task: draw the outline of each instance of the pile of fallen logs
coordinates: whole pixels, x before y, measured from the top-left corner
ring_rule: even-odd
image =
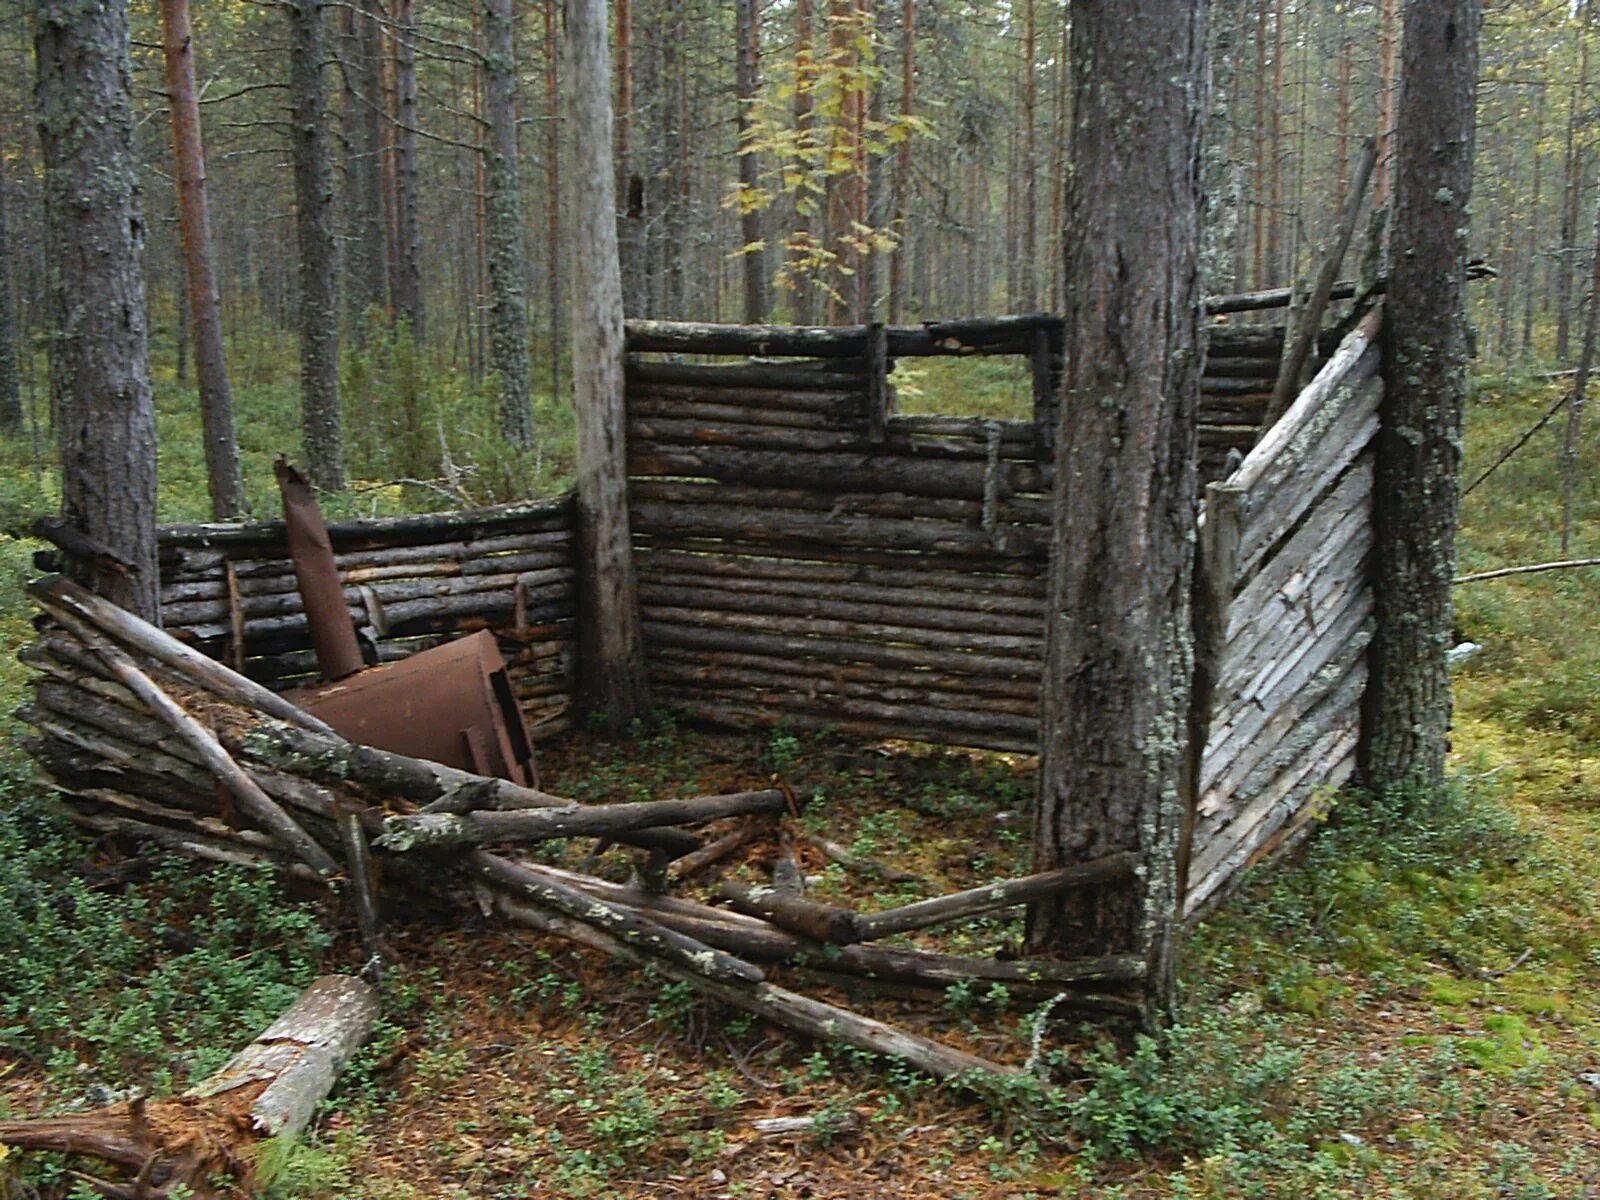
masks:
[[[715,905],[665,893],[669,882],[685,880],[763,833],[751,826],[794,813],[801,801],[785,785],[720,796],[584,806],[545,792],[349,742],[292,703],[60,577],[30,586],[45,615],[40,638],[23,656],[38,672],[34,702],[22,715],[38,731],[30,748],[80,825],[105,835],[144,839],[192,856],[221,862],[270,865],[348,896],[370,954],[383,954],[379,923],[383,900],[498,913],[508,920],[576,940],[807,1035],[906,1060],[937,1078],[974,1080],[1015,1070],[781,986],[770,977],[776,971],[848,990],[936,996],[955,982],[999,984],[1017,1000],[1051,1000],[1056,1007],[1135,1017],[1143,960],[1129,954],[1068,961],[995,960],[876,945],[883,938],[942,925],[1068,889],[1116,884],[1135,870],[1129,856],[1117,856],[874,913],[856,912],[807,899],[791,853],[780,853],[771,887],[724,882]],[[624,885],[538,863],[528,852],[540,842],[590,837],[642,850],[635,883]],[[727,817],[744,823],[709,843],[688,828]]]

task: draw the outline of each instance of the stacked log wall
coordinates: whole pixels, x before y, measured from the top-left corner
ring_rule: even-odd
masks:
[[[648,662],[657,698],[694,716],[735,725],[786,725],[1032,753],[1035,749],[1050,518],[1051,446],[1062,331],[1057,318],[1027,317],[918,326],[838,330],[631,323],[627,383],[630,492]],[[1035,382],[1032,419],[895,415],[888,372],[895,356],[1017,355],[1030,365]],[[1221,476],[1253,442],[1275,378],[1282,331],[1218,329],[1203,383],[1201,450],[1207,478]]]
[[[1217,661],[1208,737],[1200,762],[1185,906],[1193,914],[1214,903],[1247,866],[1279,852],[1309,827],[1323,798],[1354,772],[1374,606],[1367,568],[1374,536],[1372,442],[1378,429],[1381,383],[1376,311],[1347,336],[1318,375],[1229,478],[1208,485],[1201,534],[1202,587],[1215,595]]]
[[[490,628],[499,641],[535,739],[547,738],[567,728],[573,684],[573,619],[572,504],[563,500],[439,514],[333,522],[329,531],[351,618],[375,647],[379,661],[393,661],[461,634]],[[275,688],[311,683],[316,680],[316,664],[280,521],[250,524],[173,525],[159,531],[162,615],[164,627],[200,650]]]

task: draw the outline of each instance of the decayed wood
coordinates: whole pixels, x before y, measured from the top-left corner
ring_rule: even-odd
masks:
[[[854,371],[849,360],[829,359],[825,370],[799,363],[754,363],[702,365],[644,359],[631,353],[626,365],[629,396],[655,390],[657,386],[688,387],[707,390],[742,389],[787,392],[817,390],[846,390],[860,394],[866,387],[864,366]]]
[[[1022,707],[1037,702],[1037,680],[952,673],[819,659],[814,661],[778,654],[756,654],[706,650],[690,651],[662,645],[653,650],[654,671],[683,681],[758,686],[763,682],[799,690],[848,691],[852,685],[898,689],[921,688],[924,693],[945,692],[973,697],[980,705],[990,698],[1004,702],[996,706],[999,711],[1023,711]]]
[[[847,849],[828,839],[815,835],[806,834],[803,839],[825,856],[828,860],[839,864],[847,869],[872,878],[894,883],[917,883],[924,882],[919,875],[856,855]]]
[[[1328,398],[1357,366],[1375,343],[1381,326],[1383,308],[1379,306],[1366,315],[1344,339],[1310,384],[1302,390],[1283,417],[1268,429],[1235,474],[1232,481],[1245,488],[1253,488],[1265,471],[1319,413]]]
[[[659,963],[677,966],[711,982],[758,983],[765,978],[760,969],[666,927],[642,915],[571,888],[534,868],[482,851],[474,851],[467,857],[471,870],[481,878],[510,891],[524,902],[532,903],[594,929]]]
[[[262,712],[305,729],[337,737],[331,728],[276,694],[180,642],[115,605],[62,578],[47,576],[28,585],[29,594],[48,611],[69,614],[144,653],[228,700]]]
[[[828,490],[648,479],[634,481],[629,492],[634,502],[653,501],[689,506],[708,504],[733,508],[746,507],[762,513],[777,510],[827,513],[832,519],[844,516],[870,516],[907,519],[945,519],[975,525],[981,521],[987,501],[909,495],[890,490],[881,484],[871,489],[853,493]],[[1001,502],[995,509],[1001,522],[1048,524],[1048,506],[1043,496],[1001,496],[991,498]]]
[[[958,921],[983,913],[1021,904],[1071,888],[1084,888],[1126,877],[1135,867],[1135,855],[1117,854],[1090,862],[1014,879],[1000,881],[962,892],[913,903],[860,917],[858,924],[859,940],[870,941],[900,933]]]
[[[710,630],[746,630],[807,637],[846,639],[1014,656],[1036,663],[1042,651],[1042,637],[1031,633],[1019,635],[951,631],[918,627],[910,624],[797,616],[785,616],[652,604],[646,606],[646,636],[654,625],[680,623]]]
[[[706,843],[699,849],[674,860],[668,867],[667,875],[670,880],[679,881],[686,879],[730,856],[762,836],[763,824],[759,818],[747,818],[734,829],[710,842]]]
[[[752,886],[729,880],[719,885],[718,892],[737,911],[760,917],[785,930],[813,940],[842,946],[861,940],[861,916],[854,911],[805,899],[778,886],[766,887]]]
[[[931,707],[953,711],[1031,718],[1037,714],[1037,686],[1019,682],[1008,684],[1024,694],[996,696],[977,688],[963,687],[963,679],[945,678],[943,688],[913,672],[900,674],[881,667],[856,668],[859,678],[847,678],[850,668],[825,662],[813,664],[817,669],[812,675],[787,669],[790,664],[779,663],[771,670],[745,670],[708,664],[697,666],[670,659],[664,649],[651,674],[666,689],[696,687],[716,689],[717,693],[766,695],[784,693],[813,702],[856,701],[895,706]]]
[[[730,816],[784,811],[790,803],[783,792],[776,789],[735,794],[608,805],[573,805],[516,811],[431,812],[387,817],[380,846],[396,852],[443,847],[540,840],[582,836],[603,837],[672,825],[699,823]]]
[[[275,722],[260,722],[253,729],[233,737],[236,748],[249,758],[334,786],[354,781],[380,795],[396,796],[420,805],[431,804],[455,789],[466,787],[496,810],[515,811],[570,807],[571,800],[502,780],[489,781],[470,773],[383,750],[319,736]],[[617,833],[616,840],[677,856],[699,848],[700,840],[687,831],[661,828]]]
[[[377,897],[375,869],[367,836],[358,806],[350,802],[342,802],[336,809],[336,821],[345,856],[346,874],[349,880],[362,944],[370,965],[377,970],[386,956],[382,941],[382,925]]]
[[[1019,1074],[1017,1070],[938,1043],[876,1020],[767,983],[744,985],[719,982],[673,963],[661,961],[634,950],[618,939],[582,923],[495,896],[494,905],[508,919],[589,945],[627,961],[653,965],[660,974],[689,983],[704,994],[821,1041],[842,1044],[901,1060],[936,1078],[979,1089]]]
[[[235,797],[242,807],[317,873],[330,880],[339,873],[336,861],[232,759],[220,742],[142,671],[125,653],[62,607],[52,613],[100,656],[122,684],[167,723]]]
[[[254,1144],[262,1137],[292,1136],[302,1130],[351,1054],[368,1036],[380,1010],[376,992],[360,980],[345,976],[326,976],[315,981],[287,1010],[221,1070],[176,1099],[119,1103],[93,1112],[60,1117],[0,1122],[0,1142],[19,1149],[55,1151],[98,1158],[136,1173],[129,1188],[110,1183],[98,1188],[103,1194],[148,1200],[185,1194],[203,1200],[234,1192],[217,1180],[229,1176],[248,1185]]]

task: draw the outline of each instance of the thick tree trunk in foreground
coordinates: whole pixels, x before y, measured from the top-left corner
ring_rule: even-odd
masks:
[[[604,0],[563,0],[567,138],[571,153],[566,192],[570,251],[572,351],[577,428],[577,490],[578,560],[584,599],[580,612],[580,688],[586,704],[603,715],[610,728],[620,728],[649,710],[627,502],[623,356],[624,348],[623,311],[613,185],[609,50]]]
[[[211,242],[204,150],[195,77],[192,31],[187,0],[160,0],[165,71],[174,142],[174,163],[187,302],[193,338],[212,516],[221,521],[242,515],[245,505],[234,417],[234,402],[226,362]]]
[[[1410,786],[1439,787],[1443,780],[1451,704],[1445,653],[1451,641],[1453,617],[1451,595],[1468,344],[1464,290],[1475,124],[1475,99],[1482,0],[1406,0],[1398,119],[1382,425],[1377,442],[1374,587],[1377,625],[1370,653],[1362,752],[1365,782],[1378,791]]]
[[[84,535],[110,549],[125,564],[122,570],[87,569],[82,582],[154,623],[159,621],[155,528],[156,498],[155,418],[149,374],[145,288],[141,259],[144,236],[133,151],[128,15],[125,2],[85,5],[65,0],[43,0],[36,8],[37,101],[56,304],[63,325],[51,342],[51,372],[61,459],[63,513]]]
[[[1159,1010],[1168,994],[1181,809],[1179,769],[1184,757],[1192,657],[1188,611],[1196,512],[1195,423],[1201,368],[1198,221],[1205,8],[1195,0],[1141,0],[1109,6],[1080,0],[1072,5],[1073,163],[1066,242],[1066,375],[1057,440],[1054,527],[1042,699],[1040,793],[1034,828],[1034,870],[1044,871],[1128,850],[1139,853],[1145,872],[1129,886],[1040,901],[1030,911],[1029,940],[1037,951],[1077,954],[1112,948],[1149,955],[1148,986]]]
[[[323,67],[327,52],[322,0],[292,0],[288,7],[291,37],[290,54],[293,170],[295,183],[300,271],[299,323],[302,391],[302,432],[304,456],[312,483],[326,492],[343,488],[342,427],[339,374],[339,323],[334,195]]]
[[[491,284],[491,361],[500,378],[500,429],[507,442],[523,448],[533,445],[533,426],[525,287],[526,259],[518,161],[516,114],[516,73],[512,0],[483,0],[483,25],[485,36],[484,76],[488,137],[486,158],[487,198],[486,230],[488,271]]]

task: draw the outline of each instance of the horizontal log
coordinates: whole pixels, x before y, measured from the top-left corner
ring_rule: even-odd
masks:
[[[709,504],[690,506],[640,500],[629,506],[635,529],[642,533],[733,539],[760,545],[810,539],[831,547],[854,547],[876,550],[899,550],[982,557],[1040,558],[1047,551],[1049,530],[1033,525],[1004,524],[989,532],[954,521],[901,519],[791,511],[770,514],[738,507]]]
[[[1051,896],[1070,889],[1094,887],[1131,877],[1137,861],[1135,854],[1118,854],[1088,862],[1019,878],[1000,881],[961,892],[909,904],[863,916],[858,925],[860,940],[868,941],[965,919],[981,914]]]
[[[802,603],[819,600],[866,606],[914,607],[965,613],[971,616],[995,616],[1030,622],[1033,629],[1043,628],[1043,600],[1040,596],[999,594],[979,589],[987,582],[983,576],[971,576],[971,587],[895,586],[827,580],[822,571],[812,578],[783,578],[760,572],[743,578],[732,572],[726,574],[661,570],[652,556],[642,556],[638,574],[642,585],[651,589],[714,592],[729,596],[767,596],[780,598],[783,603]]]
[[[934,631],[1013,635],[1035,641],[1043,638],[1043,616],[1020,616],[1011,614],[935,607],[930,603],[871,603],[860,599],[739,590],[722,588],[663,585],[651,582],[640,587],[640,602],[645,611],[658,612],[664,609],[693,610],[700,609],[842,623],[858,628],[865,622]]]
[[[834,638],[794,636],[768,629],[709,628],[693,620],[647,620],[641,625],[647,645],[801,657],[821,661],[883,664],[1005,679],[1037,679],[1043,661],[1036,654],[980,653]]]
[[[660,502],[689,506],[706,504],[755,509],[758,517],[770,513],[776,518],[781,511],[799,511],[828,514],[830,518],[861,515],[903,519],[944,519],[979,527],[986,514],[982,501],[913,495],[876,487],[870,491],[850,493],[809,489],[636,478],[630,485],[630,500]],[[995,519],[1003,523],[1029,523],[1047,527],[1050,523],[1050,500],[1043,496],[998,496],[993,507]]]
[[[767,671],[753,671],[703,664],[688,664],[658,657],[648,665],[651,679],[660,686],[679,691],[689,688],[703,689],[707,693],[741,697],[789,695],[803,698],[815,707],[824,708],[841,701],[860,701],[888,705],[910,705],[982,715],[1008,715],[1031,720],[1036,719],[1038,710],[1037,687],[1016,689],[1023,695],[1003,696],[960,688],[960,680],[948,680],[943,688],[915,679],[898,684],[865,672],[856,672],[861,678],[845,679],[842,670],[822,670],[810,675],[778,668]]]
[[[666,701],[690,719],[714,727],[745,733],[767,729],[819,731],[834,735],[873,740],[895,740],[926,743],[949,747],[963,747],[1033,755],[1037,750],[1036,730],[1025,735],[952,722],[941,724],[854,717],[836,711],[824,713],[739,701],[725,696],[712,698],[693,694],[677,694]]]
[[[858,411],[845,410],[787,409],[777,406],[766,407],[700,398],[692,400],[678,397],[659,398],[648,395],[630,395],[627,406],[628,417],[642,421],[662,419],[705,423],[717,426],[765,428],[831,432],[855,432],[865,429],[865,417]]]
[[[851,910],[806,899],[802,896],[789,894],[776,887],[753,886],[730,880],[719,885],[716,893],[739,912],[765,919],[781,929],[818,942],[843,946],[861,940],[861,916]]]
[[[979,711],[966,706],[943,709],[926,704],[882,702],[838,696],[809,697],[783,691],[765,692],[727,689],[718,696],[709,697],[700,689],[662,683],[658,690],[663,701],[691,712],[711,711],[717,703],[743,704],[771,712],[777,719],[805,714],[841,723],[848,719],[874,722],[894,730],[893,736],[920,741],[937,741],[943,734],[958,732],[965,737],[981,731],[1029,745],[1037,735],[1036,716]]]
[[[986,488],[986,464],[979,460],[940,460],[871,452],[814,452],[806,450],[762,449],[731,445],[688,444],[652,446],[630,443],[628,469],[633,476],[705,477],[725,482],[842,492],[896,491],[906,494],[982,501]],[[1048,470],[1032,463],[1002,460],[995,472],[995,482],[1002,495],[1042,494],[1048,491]]]
[[[989,580],[1009,576],[1041,582],[1047,564],[1042,557],[1019,558],[997,555],[983,556],[908,550],[875,549],[870,547],[830,545],[817,540],[783,539],[748,545],[713,536],[679,535],[663,532],[643,534],[635,527],[635,548],[640,555],[663,550],[708,556],[733,557],[858,566],[879,566],[903,571],[910,569],[973,575],[979,585],[991,591]]]
[[[424,514],[377,518],[364,518],[330,522],[327,529],[335,551],[465,540],[520,532],[558,529],[571,522],[572,502],[569,495],[554,500]],[[158,529],[158,541],[162,548],[188,546],[219,547],[285,547],[283,522],[279,521],[248,523],[170,524]]]
[[[627,322],[626,342],[629,352],[762,356],[797,356],[832,359],[864,357],[869,344],[866,325],[836,326],[717,325],[632,319]],[[1061,336],[1061,318],[1045,314],[1031,314],[1022,316],[935,322],[919,326],[888,326],[885,331],[888,356],[895,357],[1029,352],[1033,330],[1044,330],[1058,343]]]
[[[605,805],[574,805],[518,810],[433,811],[387,817],[379,846],[395,852],[466,845],[480,845],[584,836],[610,838],[618,834],[668,826],[702,823],[730,816],[785,811],[790,802],[782,790],[770,790],[667,800]]]
[[[1020,658],[1036,663],[1042,661],[1042,630],[1037,634],[994,634],[965,631],[959,632],[886,622],[783,615],[681,607],[646,603],[642,610],[647,625],[681,624],[703,629],[733,630],[897,646],[951,650],[968,653]]]
[[[814,390],[840,390],[864,393],[866,386],[865,366],[834,358],[825,364],[825,369],[794,363],[756,363],[704,365],[656,361],[629,355],[626,365],[627,388],[630,396],[658,385],[678,387],[797,391]]]
[[[694,552],[671,549],[652,543],[638,547],[639,574],[661,583],[708,576],[722,581],[718,586],[766,586],[808,595],[811,588],[839,589],[837,594],[846,594],[846,589],[873,589],[849,592],[863,599],[895,596],[907,590],[919,593],[970,596],[970,606],[982,609],[987,603],[1002,601],[1019,606],[1013,610],[999,608],[994,611],[1042,612],[1046,581],[1037,572],[996,574],[988,565],[961,560],[960,568],[935,569],[922,558],[903,559],[904,566],[883,565],[875,561],[819,560],[767,557],[758,553],[718,552]],[[942,606],[962,607],[950,601]]]

